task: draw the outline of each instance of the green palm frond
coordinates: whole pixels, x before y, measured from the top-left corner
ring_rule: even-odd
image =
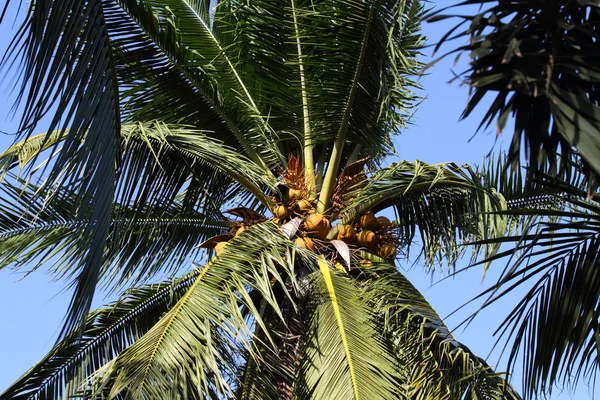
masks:
[[[484,184],[479,176],[469,168],[461,168],[452,163],[446,164],[429,165],[419,161],[412,163],[404,161],[378,171],[369,176],[366,186],[355,189],[352,200],[344,209],[343,223],[347,223],[369,209],[380,210],[392,206],[397,216],[401,243],[405,245],[410,244],[418,232],[424,241],[424,252],[428,261],[433,262],[437,255],[443,255],[452,265],[460,256],[459,241],[467,242],[484,238],[495,238],[503,235],[506,228],[506,216],[493,213],[505,209],[506,205],[502,195]],[[497,245],[484,247],[485,255],[491,255],[496,251]]]
[[[375,264],[365,270],[361,285],[370,301],[373,313],[377,316],[377,326],[380,333],[388,338],[393,347],[392,351],[402,368],[405,379],[403,383],[406,398],[431,399],[521,399],[501,374],[496,373],[480,358],[475,355],[464,345],[456,340],[437,313],[412,284],[396,269],[379,258],[368,254],[362,254]]]
[[[166,315],[145,335],[97,375],[99,379],[104,380],[115,377],[110,390],[111,396],[119,394],[125,389],[137,396],[162,397],[187,381],[205,395],[231,396],[237,381],[235,358],[240,348],[250,350],[251,329],[248,322],[240,312],[240,307],[247,307],[254,318],[254,323],[265,327],[257,309],[247,292],[249,287],[259,291],[271,309],[280,310],[269,283],[272,276],[282,282],[280,267],[290,276],[295,251],[293,243],[283,236],[275,224],[267,222],[250,228],[242,234],[232,239],[221,253],[206,266],[188,291]]]
[[[597,346],[599,310],[598,303],[600,282],[597,258],[600,233],[600,207],[598,195],[590,195],[581,165],[568,160],[568,175],[559,177],[543,174],[537,174],[536,189],[551,200],[542,205],[525,201],[519,208],[510,208],[503,213],[517,221],[513,234],[493,241],[499,244],[507,244],[511,247],[482,262],[488,262],[509,258],[507,264],[497,282],[479,296],[485,300],[481,308],[485,308],[512,293],[518,287],[526,287],[527,291],[515,308],[510,311],[498,330],[501,340],[506,341],[507,346],[512,342],[508,363],[512,369],[520,356],[523,360],[523,385],[528,396],[534,397],[537,392],[550,392],[556,383],[577,383],[580,379],[593,380],[597,374],[599,350]]]
[[[497,132],[502,132],[510,117],[514,117],[514,133],[509,152],[511,162],[518,166],[522,151],[534,170],[549,160],[554,163],[558,152],[568,155],[573,145],[580,153],[587,164],[595,173],[600,173],[600,113],[597,83],[600,76],[600,58],[596,32],[600,23],[600,11],[594,1],[529,2],[484,0],[459,2],[457,6],[480,4],[481,8],[470,9],[459,15],[444,15],[445,9],[435,12],[430,20],[456,18],[461,21],[439,42],[438,47],[450,40],[464,40],[451,53],[468,53],[471,59],[468,69],[461,74],[473,92],[462,117],[468,117],[488,93],[494,100],[486,111],[479,128],[488,127],[497,120]]]
[[[120,146],[125,157],[120,167],[115,198],[132,206],[139,204],[141,209],[149,204],[161,205],[173,201],[174,196],[185,188],[189,194],[186,203],[205,203],[204,211],[208,213],[218,211],[223,204],[240,193],[240,189],[244,188],[254,195],[267,206],[272,201],[263,194],[264,189],[275,190],[275,178],[219,140],[210,137],[210,132],[201,131],[189,126],[151,121],[123,125],[121,131]],[[22,171],[31,168],[31,163],[47,150],[61,144],[63,139],[57,131],[34,136],[13,145],[0,155],[0,161],[8,170],[20,166]],[[62,150],[57,149],[43,163],[52,163]],[[202,181],[203,190],[198,192],[197,184]],[[35,178],[36,174],[29,174],[27,179]],[[241,187],[235,189],[236,179]],[[210,204],[208,197],[210,191]],[[234,185],[233,189],[228,186]]]
[[[232,223],[222,218],[212,219],[194,210],[185,210],[181,202],[176,202],[166,208],[159,209],[148,207],[140,213],[119,205],[115,205],[107,240],[103,253],[102,268],[99,278],[106,283],[113,282],[114,287],[147,279],[159,273],[173,274],[181,267],[181,263],[198,255],[197,245],[208,238],[226,231]],[[73,276],[80,264],[81,233],[90,225],[90,221],[73,218],[73,210],[77,196],[61,194],[62,201],[54,200],[46,204],[36,195],[37,187],[30,184],[10,184],[5,180],[0,187],[1,194],[0,207],[2,214],[0,218],[0,268],[12,265],[18,267],[31,266],[35,269],[47,263],[54,266],[50,269],[58,276]]]
[[[102,367],[136,341],[156,323],[186,292],[201,272],[200,268],[170,282],[145,286],[129,290],[115,302],[90,313],[82,335],[72,334],[66,337],[59,343],[40,361],[0,395],[0,399],[22,399],[65,398],[75,395],[85,383],[85,377]]]
[[[65,151],[58,156],[49,170],[43,190],[50,193],[55,186],[80,187],[82,194],[78,199],[77,213],[79,218],[86,218],[96,221],[94,228],[85,230],[81,240],[87,243],[83,262],[86,267],[81,268],[75,282],[75,289],[62,334],[69,332],[73,326],[84,323],[86,314],[89,309],[101,267],[102,249],[110,222],[110,208],[115,186],[114,180],[120,124],[120,112],[118,104],[119,89],[114,74],[114,68],[106,22],[115,10],[114,5],[99,0],[81,1],[32,2],[12,45],[8,58],[4,58],[3,64],[19,65],[20,88],[17,102],[24,108],[17,140],[29,137],[43,117],[52,109],[55,115],[50,119],[48,131],[60,130]],[[72,170],[70,175],[64,173],[67,164]],[[84,134],[89,139],[81,145]]]
[[[212,107],[235,136],[248,156],[259,165],[265,165],[271,168],[281,165],[282,157],[277,146],[277,136],[268,123],[267,115],[258,109],[255,99],[250,92],[239,68],[243,68],[232,55],[229,47],[221,43],[217,34],[212,31],[208,11],[211,1],[189,0],[147,1],[142,3],[126,0],[118,0],[119,4],[144,33],[160,50],[177,69],[194,87]]]
[[[202,132],[189,126],[179,125],[169,125],[158,121],[124,125],[122,134],[125,148],[131,148],[132,155],[127,159],[132,163],[123,167],[124,173],[130,172],[141,175],[144,171],[137,162],[145,164],[149,157],[155,159],[157,168],[165,169],[164,163],[178,158],[177,156],[183,157],[185,162],[181,167],[189,174],[189,170],[198,171],[203,172],[207,169],[220,172],[223,177],[228,177],[236,181],[266,206],[270,206],[273,201],[264,194],[265,190],[275,191],[276,178],[271,174],[266,173],[262,168],[238,153],[233,149],[223,145],[220,141],[211,138]],[[135,182],[134,177],[128,175],[124,182]],[[127,146],[130,139],[134,142],[131,146]],[[166,169],[172,174],[174,167]],[[155,179],[153,184],[161,183]],[[206,179],[200,182],[208,183]]]
[[[323,399],[327,398],[354,399],[372,399],[401,398],[400,379],[394,360],[382,338],[377,335],[377,329],[370,315],[367,303],[358,287],[347,277],[334,273],[326,261],[322,258],[319,262],[320,269],[313,278],[313,288],[307,308],[308,320],[302,351],[303,356],[299,366],[295,392],[296,398],[306,398]]]
[[[418,86],[406,76],[414,75],[420,65],[416,60],[420,44],[420,37],[415,32],[418,26],[413,24],[418,21],[423,9],[419,2],[375,1],[366,2],[348,1],[334,1],[325,3],[307,13],[306,34],[309,43],[316,43],[306,53],[310,55],[305,58],[308,76],[307,85],[308,101],[310,109],[320,123],[313,131],[322,133],[327,141],[334,140],[324,178],[318,211],[323,212],[329,208],[331,196],[344,154],[346,142],[361,146],[364,155],[375,158],[384,155],[391,146],[391,135],[406,123],[405,111],[415,97],[410,91],[410,86]],[[321,26],[326,15],[327,27]],[[319,16],[312,20],[309,15]],[[350,156],[351,149],[345,152]],[[332,50],[333,40],[336,44]]]

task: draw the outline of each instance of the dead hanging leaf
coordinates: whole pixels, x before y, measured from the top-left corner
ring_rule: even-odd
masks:
[[[266,220],[265,216],[249,208],[243,207],[237,207],[223,212],[225,213],[236,216],[243,219],[245,221],[256,223],[261,222]]]
[[[333,240],[329,243],[333,244],[337,251],[344,260],[349,268],[350,268],[351,260],[350,250],[347,244],[341,240]]]
[[[364,167],[367,163],[369,160],[369,158],[364,158],[362,159],[354,162],[346,166],[339,176],[340,178],[343,177],[351,177],[363,172],[364,172]]]
[[[364,158],[348,165],[340,174],[337,179],[337,183],[332,198],[333,208],[332,212],[335,216],[346,206],[353,197],[352,192],[366,182],[366,175],[364,171],[365,166],[369,160],[368,158]]]
[[[298,217],[295,217],[295,218],[291,220],[283,225],[282,225],[281,229],[284,235],[289,239],[290,239],[295,235],[299,228],[302,221],[302,219]]]

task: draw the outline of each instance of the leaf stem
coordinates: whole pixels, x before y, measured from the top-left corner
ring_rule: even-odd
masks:
[[[315,182],[314,172],[315,168],[313,154],[313,148],[308,107],[308,100],[302,53],[295,1],[291,0],[292,13],[293,17],[296,40],[301,90],[303,113],[304,135],[304,157],[305,179],[306,189],[310,198],[314,194]]]
[[[368,38],[373,17],[374,9],[372,2],[370,11],[362,42],[362,45],[347,102],[342,120],[328,165],[319,199],[317,206],[317,212],[323,214],[330,208],[333,192],[346,138],[350,118],[359,81],[366,50]]]

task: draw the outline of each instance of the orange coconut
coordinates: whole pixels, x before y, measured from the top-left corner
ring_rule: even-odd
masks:
[[[276,218],[280,219],[284,219],[287,218],[288,214],[288,208],[282,205],[278,205],[280,206],[276,206],[273,210],[273,214]]]
[[[396,256],[396,246],[392,243],[387,242],[381,245],[379,249],[379,256],[386,259],[393,258]]]
[[[296,207],[298,211],[305,211],[303,212],[310,210],[312,207],[311,203],[307,200],[306,199],[302,199],[297,203]]]
[[[383,230],[388,229],[392,227],[391,221],[386,217],[385,216],[381,216],[376,218],[377,229],[379,230]]]
[[[370,248],[374,246],[376,243],[376,236],[374,232],[370,230],[363,230],[357,235],[357,239],[360,245],[366,247]]]
[[[366,230],[375,231],[377,227],[377,220],[374,216],[373,212],[369,211],[360,217],[359,222],[360,225],[363,230]]]
[[[301,190],[297,189],[290,188],[288,191],[287,196],[287,201],[291,203],[292,202],[298,200],[302,197],[302,193]]]
[[[299,247],[306,249],[308,249],[314,251],[315,247],[313,240],[311,238],[307,237],[301,238],[303,237],[299,237],[295,239],[295,244]]]
[[[307,232],[312,236],[320,238],[325,238],[330,230],[330,223],[322,214],[315,213],[308,216],[304,222],[304,226]]]
[[[356,232],[352,226],[350,225],[341,225],[341,226],[338,231],[337,239],[343,241],[347,243],[351,243],[355,241],[357,236]]]

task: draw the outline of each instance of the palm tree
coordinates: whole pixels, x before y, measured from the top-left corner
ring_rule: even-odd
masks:
[[[513,292],[517,288],[528,284],[526,294],[502,324],[500,331],[505,338],[513,340],[508,364],[513,367],[520,353],[523,357],[523,386],[527,395],[550,391],[556,383],[575,385],[583,378],[594,382],[598,369],[598,295],[596,250],[597,230],[597,192],[600,169],[600,108],[598,86],[600,51],[597,35],[600,24],[600,10],[596,1],[484,1],[458,3],[448,8],[477,5],[481,8],[460,8],[460,15],[446,15],[446,9],[429,16],[431,21],[458,19],[459,23],[450,30],[435,47],[436,51],[455,38],[462,41],[444,55],[469,53],[469,67],[458,76],[470,89],[470,98],[462,118],[468,117],[477,108],[483,108],[481,100],[488,94],[493,100],[485,112],[479,128],[489,128],[494,122],[500,135],[510,121],[515,126],[507,159],[489,168],[489,182],[503,194],[511,209],[507,213],[522,228],[502,239],[501,243],[513,243],[509,249],[483,261],[487,263],[506,257],[509,261],[501,279],[481,296],[487,299],[486,305]],[[526,178],[517,167],[524,155],[528,165]],[[520,201],[524,195],[543,201]]]
[[[46,265],[59,276],[74,278],[75,292],[59,342],[51,352],[2,394],[0,399],[91,398],[336,398],[479,399],[520,398],[504,379],[454,337],[428,303],[394,265],[419,235],[426,260],[457,259],[459,242],[490,239],[505,233],[505,216],[489,213],[507,208],[502,196],[482,182],[481,176],[467,167],[404,161],[382,167],[392,148],[392,136],[402,130],[417,99],[413,92],[422,40],[418,31],[423,9],[419,1],[219,1],[214,5],[202,0],[34,1],[13,47],[23,54],[21,94],[25,105],[20,140],[0,156],[3,171],[0,226],[1,265]],[[115,290],[126,289],[115,303],[89,313],[91,300],[99,282]],[[51,109],[58,110],[46,134],[33,135],[38,122]],[[498,247],[494,243],[477,247],[490,257]],[[162,283],[149,283],[163,275],[178,276]],[[397,217],[392,222],[380,212],[392,209]],[[38,167],[35,163],[47,154],[48,159]]]

